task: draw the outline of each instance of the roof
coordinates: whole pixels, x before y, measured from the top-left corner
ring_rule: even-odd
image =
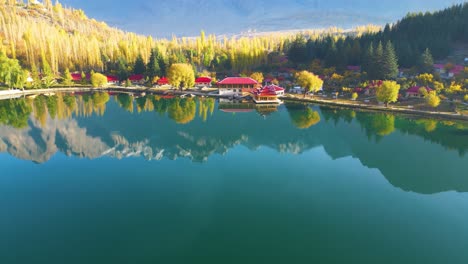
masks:
[[[108,82],[115,82],[119,81],[119,78],[117,76],[109,75],[107,77]]]
[[[257,90],[253,92],[253,94],[258,95],[277,95],[277,92],[280,92],[285,90],[284,88],[274,85],[268,85],[270,86],[266,86],[261,89],[257,89]]]
[[[212,79],[209,77],[198,77],[200,78],[196,78],[195,83],[211,83]]]
[[[428,87],[418,86],[414,86],[410,88],[405,92],[408,93],[415,94],[419,94],[419,90],[422,88],[424,88],[429,92],[433,91],[434,90]]]
[[[452,73],[456,75],[462,72],[462,70],[463,72],[465,67],[462,65],[455,65],[453,69],[450,70],[450,73]]]
[[[163,77],[159,79],[157,83],[160,85],[164,85],[169,84],[169,82],[167,78],[165,77]]]
[[[249,77],[228,77],[223,80],[217,83],[219,85],[257,85],[258,83],[257,81]]]
[[[81,78],[81,73],[78,73],[76,72],[71,74],[73,82],[74,81],[79,81],[83,80]],[[90,80],[90,74],[88,74],[90,73],[86,74],[86,79],[89,80]]]
[[[77,73],[72,73],[71,76],[72,76],[72,80],[75,81],[81,81],[81,74]]]
[[[144,79],[144,75],[142,74],[133,74],[135,75],[131,75],[129,78],[130,81],[140,81]]]

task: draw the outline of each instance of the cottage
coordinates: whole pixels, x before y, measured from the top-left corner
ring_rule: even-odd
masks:
[[[210,87],[211,85],[212,79],[209,77],[197,77],[195,81],[195,87],[201,88],[206,87]]]
[[[144,84],[145,80],[144,75],[142,74],[134,74],[129,77],[130,82],[133,84]]]
[[[167,78],[165,77],[160,78],[157,82],[157,84],[160,86],[166,85],[169,85],[169,82]]]
[[[279,96],[283,96],[284,94],[284,88],[274,85],[270,85],[256,90],[251,93],[252,95],[253,101],[258,104],[277,104],[282,102],[278,99]]]
[[[456,65],[451,69],[449,70],[448,75],[449,78],[452,78],[457,75],[464,71],[464,66],[462,65]]]
[[[111,85],[115,85],[120,83],[119,78],[117,76],[109,75],[107,77],[108,84]]]
[[[220,95],[225,95],[239,97],[249,93],[259,85],[257,81],[251,78],[247,77],[228,77],[223,80],[217,83]]]
[[[406,97],[409,98],[418,98],[423,97],[423,94],[420,93],[420,89],[423,88],[425,88],[428,93],[434,90],[428,87],[415,86],[410,88],[406,91]]]

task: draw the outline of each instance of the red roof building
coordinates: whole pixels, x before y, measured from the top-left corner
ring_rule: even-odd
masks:
[[[163,77],[159,79],[157,83],[159,84],[157,85],[168,85],[169,83],[168,79],[165,77]]]
[[[425,88],[428,93],[434,90],[428,87],[416,86],[413,87],[409,88],[406,92],[406,97],[422,97],[424,96],[420,93],[420,89],[422,88]]]
[[[247,77],[228,77],[223,80],[217,83],[217,85],[219,89],[219,94],[222,95],[234,96],[237,97],[245,95],[243,94],[248,94],[253,89],[257,88],[259,85],[257,81],[251,78]]]
[[[285,89],[281,87],[274,85],[270,85],[264,87],[260,89],[256,89],[256,90],[252,92],[253,99],[255,103],[259,104],[260,103],[278,103],[282,102],[278,99],[278,96],[283,96],[284,94]]]
[[[249,77],[228,77],[217,83],[218,86],[232,86],[231,88],[243,87],[252,86],[253,89],[254,87],[254,86],[258,85],[258,82],[255,80]]]
[[[111,84],[115,84],[119,83],[119,78],[117,76],[109,75],[108,74],[107,79],[108,83]]]
[[[81,82],[82,78],[81,80],[81,73],[72,73],[71,76],[72,76],[72,80],[75,82]],[[86,74],[86,80],[88,80],[89,82],[90,78],[90,74]]]
[[[210,86],[212,81],[213,80],[209,77],[198,77],[200,78],[196,78],[195,83],[196,86]]]

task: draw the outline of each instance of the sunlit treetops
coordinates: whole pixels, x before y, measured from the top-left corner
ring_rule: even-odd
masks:
[[[266,33],[253,36],[236,36],[232,37],[207,35],[202,31],[199,37],[189,38],[155,39],[149,36],[143,36],[113,28],[104,23],[88,18],[82,10],[64,7],[58,0],[53,5],[50,0],[44,1],[42,5],[35,1],[24,1],[2,0],[0,4],[0,49],[4,51],[8,57],[18,59],[25,68],[29,69],[36,68],[42,71],[44,57],[54,73],[64,72],[67,68],[71,71],[82,71],[117,72],[120,64],[130,69],[139,57],[147,64],[150,60],[151,51],[156,49],[161,55],[163,61],[169,65],[176,63],[190,63],[200,69],[204,68],[212,70],[241,72],[252,69],[268,62],[268,55],[275,52],[283,53],[298,32],[282,33]],[[312,30],[299,32],[309,38],[315,39],[326,35],[340,35],[349,33],[337,28],[331,28],[327,30]],[[369,26],[359,28],[357,32],[374,32],[376,27]]]

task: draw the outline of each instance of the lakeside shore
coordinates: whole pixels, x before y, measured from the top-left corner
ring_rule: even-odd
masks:
[[[280,99],[286,102],[293,102],[308,103],[326,106],[356,109],[368,111],[401,114],[424,117],[433,118],[455,120],[468,121],[468,116],[452,112],[427,111],[393,106],[386,107],[382,105],[378,105],[369,103],[362,103],[358,101],[353,102],[334,99],[321,99],[314,97],[309,97],[303,98],[303,95],[298,95],[288,94]],[[112,86],[103,88],[81,87],[61,87],[44,89],[26,90],[4,90],[0,91],[0,100],[14,99],[34,95],[47,94],[65,92],[100,92],[104,91],[109,92],[136,93],[146,93],[160,95],[164,95],[170,93],[176,95],[181,95],[192,94],[198,96],[203,96],[217,98],[232,98],[232,96],[225,96],[217,94],[213,94],[214,89],[207,91],[181,90],[141,87],[125,87]]]

